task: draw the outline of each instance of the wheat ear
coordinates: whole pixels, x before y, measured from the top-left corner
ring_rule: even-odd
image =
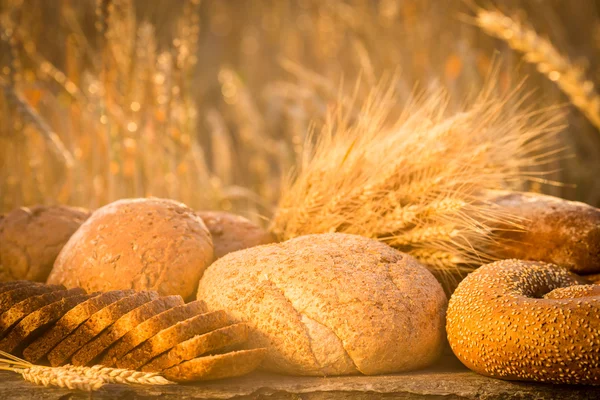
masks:
[[[64,369],[86,377],[101,379],[106,383],[140,384],[145,385],[163,385],[174,384],[157,373],[153,373],[122,369],[113,368],[97,365],[90,367],[66,365]]]
[[[557,50],[550,41],[539,36],[533,28],[525,26],[498,11],[479,9],[477,13],[476,22],[485,32],[506,42],[511,48],[524,54],[524,59],[528,62],[536,65],[538,70],[552,81],[568,96],[570,100],[588,119],[600,131],[600,98],[591,81],[586,79],[583,69],[577,67]]]

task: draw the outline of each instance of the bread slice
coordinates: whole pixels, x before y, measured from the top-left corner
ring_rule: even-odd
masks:
[[[84,294],[64,298],[39,309],[21,320],[0,343],[0,350],[17,355],[19,355],[23,348],[47,329],[52,324],[62,317],[67,311],[89,298],[90,295]]]
[[[218,351],[222,352],[224,349],[244,343],[248,337],[248,326],[244,323],[239,323],[196,336],[180,343],[165,353],[153,359],[141,369],[145,372],[159,372],[179,364],[185,361],[190,360],[205,354],[209,354]]]
[[[159,296],[157,292],[142,291],[121,299],[97,312],[90,317],[87,321],[82,324],[72,333],[49,352],[47,356],[49,361],[52,366],[58,366],[67,363],[72,355],[87,343],[125,314],[141,305],[153,300]]]
[[[180,382],[203,381],[235,377],[244,375],[254,370],[260,365],[266,354],[266,348],[256,348],[258,349],[245,350],[210,356],[196,358],[160,372],[164,377],[175,382]]]
[[[178,323],[161,331],[144,343],[134,349],[116,362],[118,368],[132,369],[136,370],[154,358],[182,342],[187,340],[195,336],[221,328],[230,324],[230,322],[225,311],[216,311],[199,315]]]
[[[139,345],[162,330],[178,322],[206,312],[207,310],[206,304],[202,301],[194,301],[184,305],[175,307],[169,310],[163,312],[145,321],[129,332],[107,350],[100,360],[100,364],[107,366],[115,366],[118,359],[122,358],[126,354]]]
[[[4,292],[0,294],[0,315],[16,304],[30,297],[58,290],[65,290],[64,286],[60,285],[29,285],[25,286],[20,286]]]
[[[52,303],[71,296],[85,294],[84,290],[80,288],[73,288],[75,289],[63,290],[59,290],[31,297],[24,300],[16,304],[8,310],[0,315],[0,338],[4,337],[10,329],[28,315],[37,310]]]
[[[98,293],[93,297],[79,304],[70,310],[52,327],[39,338],[29,345],[23,352],[23,357],[30,362],[35,363],[41,359],[53,348],[95,313],[111,304],[123,298],[134,294],[135,290],[119,290],[102,293],[98,295]]]
[[[145,304],[131,311],[120,318],[112,325],[106,329],[99,335],[76,352],[71,359],[72,364],[78,366],[83,366],[90,363],[113,343],[144,321],[159,313],[177,306],[184,304],[182,297],[178,295],[162,297]]]
[[[3,293],[9,290],[12,290],[16,288],[21,287],[36,285],[42,285],[42,283],[26,280],[16,280],[18,281],[14,281],[4,282],[0,283],[0,293]]]

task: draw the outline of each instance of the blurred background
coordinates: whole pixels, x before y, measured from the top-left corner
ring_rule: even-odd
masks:
[[[595,82],[600,82],[600,1],[521,0],[478,3],[460,0],[17,0],[0,0],[0,213],[22,205],[63,203],[95,208],[121,197],[155,196],[178,199],[197,209],[221,209],[237,212],[259,222],[269,217],[277,203],[282,179],[298,162],[309,130],[322,124],[327,109],[360,78],[366,88],[395,73],[399,103],[407,100],[416,87],[427,90],[445,87],[458,107],[468,95],[482,88],[492,66],[498,67],[497,85],[507,88],[523,83],[527,101],[541,107],[562,104],[569,112],[559,139],[569,156],[558,162],[550,177],[564,185],[533,184],[531,189],[600,206],[600,139]],[[500,20],[496,35],[477,25],[478,6],[510,16],[511,20]],[[533,28],[539,36],[522,36],[501,27]],[[558,76],[544,66],[544,58],[557,59]],[[534,49],[519,50],[519,38],[534,44]]]

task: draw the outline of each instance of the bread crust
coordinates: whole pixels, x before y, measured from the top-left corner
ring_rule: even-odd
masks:
[[[51,350],[77,328],[94,314],[105,307],[123,298],[135,294],[132,289],[127,291],[114,291],[103,293],[93,293],[89,299],[77,305],[70,310],[39,338],[30,344],[23,352],[24,357],[28,362],[36,363],[46,355]]]
[[[202,219],[184,204],[167,199],[150,198],[146,199],[124,199],[109,204],[95,211],[92,215],[69,240],[60,253],[48,278],[48,283],[61,283],[68,287],[81,287],[89,291],[103,291],[124,289],[147,290],[156,290],[162,295],[180,295],[185,299],[193,297],[200,277],[213,258],[213,248],[211,236]]]
[[[0,219],[0,281],[23,279],[44,282],[51,270],[58,254],[70,237],[89,216],[89,210],[61,205],[49,206],[38,205],[31,207],[21,207],[10,212]]]
[[[204,299],[211,310],[225,310],[237,321],[247,322],[251,328],[247,347],[268,348],[264,368],[277,372],[306,375],[377,374],[403,371],[426,366],[439,356],[444,340],[444,320],[447,301],[441,286],[430,273],[413,258],[378,241],[358,236],[337,233],[302,236],[279,244],[266,245],[231,253],[213,263],[206,271],[199,285],[198,298]]]
[[[60,285],[27,285],[29,286],[18,287],[0,294],[0,314],[5,312],[18,303],[30,297],[58,290],[65,290],[64,286]]]

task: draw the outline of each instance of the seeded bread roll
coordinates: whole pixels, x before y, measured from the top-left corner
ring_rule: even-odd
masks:
[[[198,298],[203,299],[211,310],[226,310],[235,321],[246,321],[251,328],[247,347],[267,347],[267,356],[263,366],[272,371],[303,375],[382,374],[416,369],[432,363],[441,352],[445,335],[443,328],[447,301],[441,286],[431,274],[413,258],[375,240],[353,235],[335,233],[303,236],[278,244],[260,246],[228,254],[211,265],[206,271],[199,285]]]
[[[197,213],[202,219],[211,233],[214,247],[214,255],[215,259],[220,258],[228,253],[259,245],[272,243],[276,240],[272,234],[245,218],[231,213],[216,211],[201,211]]]
[[[492,202],[498,205],[511,214],[524,219],[522,223],[525,229],[517,230],[510,226],[497,226],[501,238],[498,242],[501,246],[489,248],[499,259],[510,259],[510,258],[548,262],[562,266],[578,274],[591,274],[600,272],[600,210],[583,203],[569,201],[550,196],[533,193],[527,193],[500,191],[486,192]]]
[[[35,206],[30,208],[24,207],[12,211],[0,219],[0,281],[23,279],[44,282],[52,269],[54,261],[62,248],[72,235],[89,216],[89,211],[84,209],[64,206]]]
[[[103,291],[123,289],[156,290],[162,295],[179,295],[185,298],[192,297],[203,271],[213,259],[213,247],[210,234],[201,218],[183,204],[170,200],[149,198],[145,199],[128,199],[117,201],[95,211],[92,215],[71,238],[60,253],[48,279],[48,283],[61,283],[68,287],[81,287],[89,291]]]

